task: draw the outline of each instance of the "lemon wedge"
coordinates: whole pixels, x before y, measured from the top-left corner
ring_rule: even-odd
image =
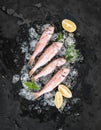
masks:
[[[55,95],[55,99],[54,102],[56,106],[57,110],[58,109],[62,106],[63,102],[63,97],[61,93],[62,92],[57,91]]]
[[[72,93],[68,87],[62,84],[60,84],[58,88],[59,91],[63,96],[67,98],[71,98],[72,97]]]
[[[74,32],[77,28],[76,24],[72,21],[67,19],[65,19],[62,21],[62,25],[63,29],[69,32]]]

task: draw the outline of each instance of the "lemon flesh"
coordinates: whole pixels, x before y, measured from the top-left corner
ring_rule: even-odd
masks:
[[[54,102],[56,106],[57,110],[58,109],[62,106],[63,102],[63,97],[61,93],[62,92],[57,91],[55,95],[55,99]]]
[[[62,25],[63,29],[69,32],[74,32],[77,28],[76,24],[72,21],[67,19],[65,19],[62,21]]]
[[[60,84],[58,88],[59,91],[62,95],[63,96],[67,98],[71,98],[72,97],[72,93],[68,87],[62,84]]]

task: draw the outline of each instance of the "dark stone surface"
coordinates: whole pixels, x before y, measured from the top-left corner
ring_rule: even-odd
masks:
[[[12,88],[15,86],[11,84],[13,74],[18,71],[13,63],[13,53],[16,44],[15,39],[19,29],[19,24],[28,23],[31,21],[41,21],[42,23],[47,22],[53,21],[53,22],[57,19],[57,15],[61,18],[59,19],[65,18],[66,12],[70,12],[78,24],[78,30],[83,38],[81,40],[83,45],[84,42],[85,47],[83,51],[85,55],[85,60],[82,66],[82,71],[80,72],[81,76],[81,80],[77,87],[82,87],[82,94],[83,110],[78,121],[74,122],[68,122],[68,116],[63,122],[64,130],[100,130],[101,128],[101,85],[100,87],[101,81],[101,73],[100,69],[101,63],[101,51],[100,22],[101,2],[97,0],[86,0],[82,1],[78,0],[57,0],[59,1],[54,0],[48,1],[50,0],[45,0],[41,2],[41,0],[27,0],[23,1],[17,0],[1,0],[0,3],[0,130],[35,130],[33,129],[40,130],[56,130],[56,125],[55,121],[51,120],[46,122],[41,122],[35,117],[32,118],[28,116],[21,116],[21,105],[16,96],[17,95],[12,94]],[[14,10],[7,10],[12,9]],[[16,13],[12,12],[15,11]]]

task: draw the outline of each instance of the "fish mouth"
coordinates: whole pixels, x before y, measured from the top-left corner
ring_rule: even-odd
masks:
[[[60,75],[62,75],[62,77],[65,77],[69,74],[66,72],[62,72],[64,73]]]
[[[54,31],[54,27],[50,26],[46,28],[46,32],[50,35],[52,35]]]
[[[61,43],[57,43],[56,46],[57,50],[60,51],[61,46],[62,48],[63,43],[59,42]]]
[[[66,75],[65,74],[61,74],[62,77],[66,77]]]

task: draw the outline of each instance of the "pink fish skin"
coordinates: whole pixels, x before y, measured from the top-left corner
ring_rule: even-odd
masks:
[[[70,69],[66,68],[61,68],[51,79],[43,88],[42,90],[38,92],[34,92],[33,95],[33,99],[36,99],[42,95],[53,90],[55,88],[62,82],[64,82],[62,81],[66,78],[70,71]]]
[[[66,60],[63,58],[58,58],[52,61],[46,66],[37,74],[33,77],[32,76],[31,80],[34,81],[43,76],[45,76],[53,72],[57,67],[61,66],[66,63]]]
[[[63,43],[59,42],[55,42],[49,46],[39,58],[37,62],[34,67],[33,67],[29,73],[29,74],[31,77],[33,73],[40,67],[44,65],[50,61],[60,50],[63,45]]]
[[[54,27],[53,26],[49,26],[43,33],[41,37],[40,38],[39,42],[37,43],[34,51],[30,59],[29,60],[29,64],[32,65],[34,61],[36,56],[43,51],[43,50],[48,43],[51,37],[54,32]]]

